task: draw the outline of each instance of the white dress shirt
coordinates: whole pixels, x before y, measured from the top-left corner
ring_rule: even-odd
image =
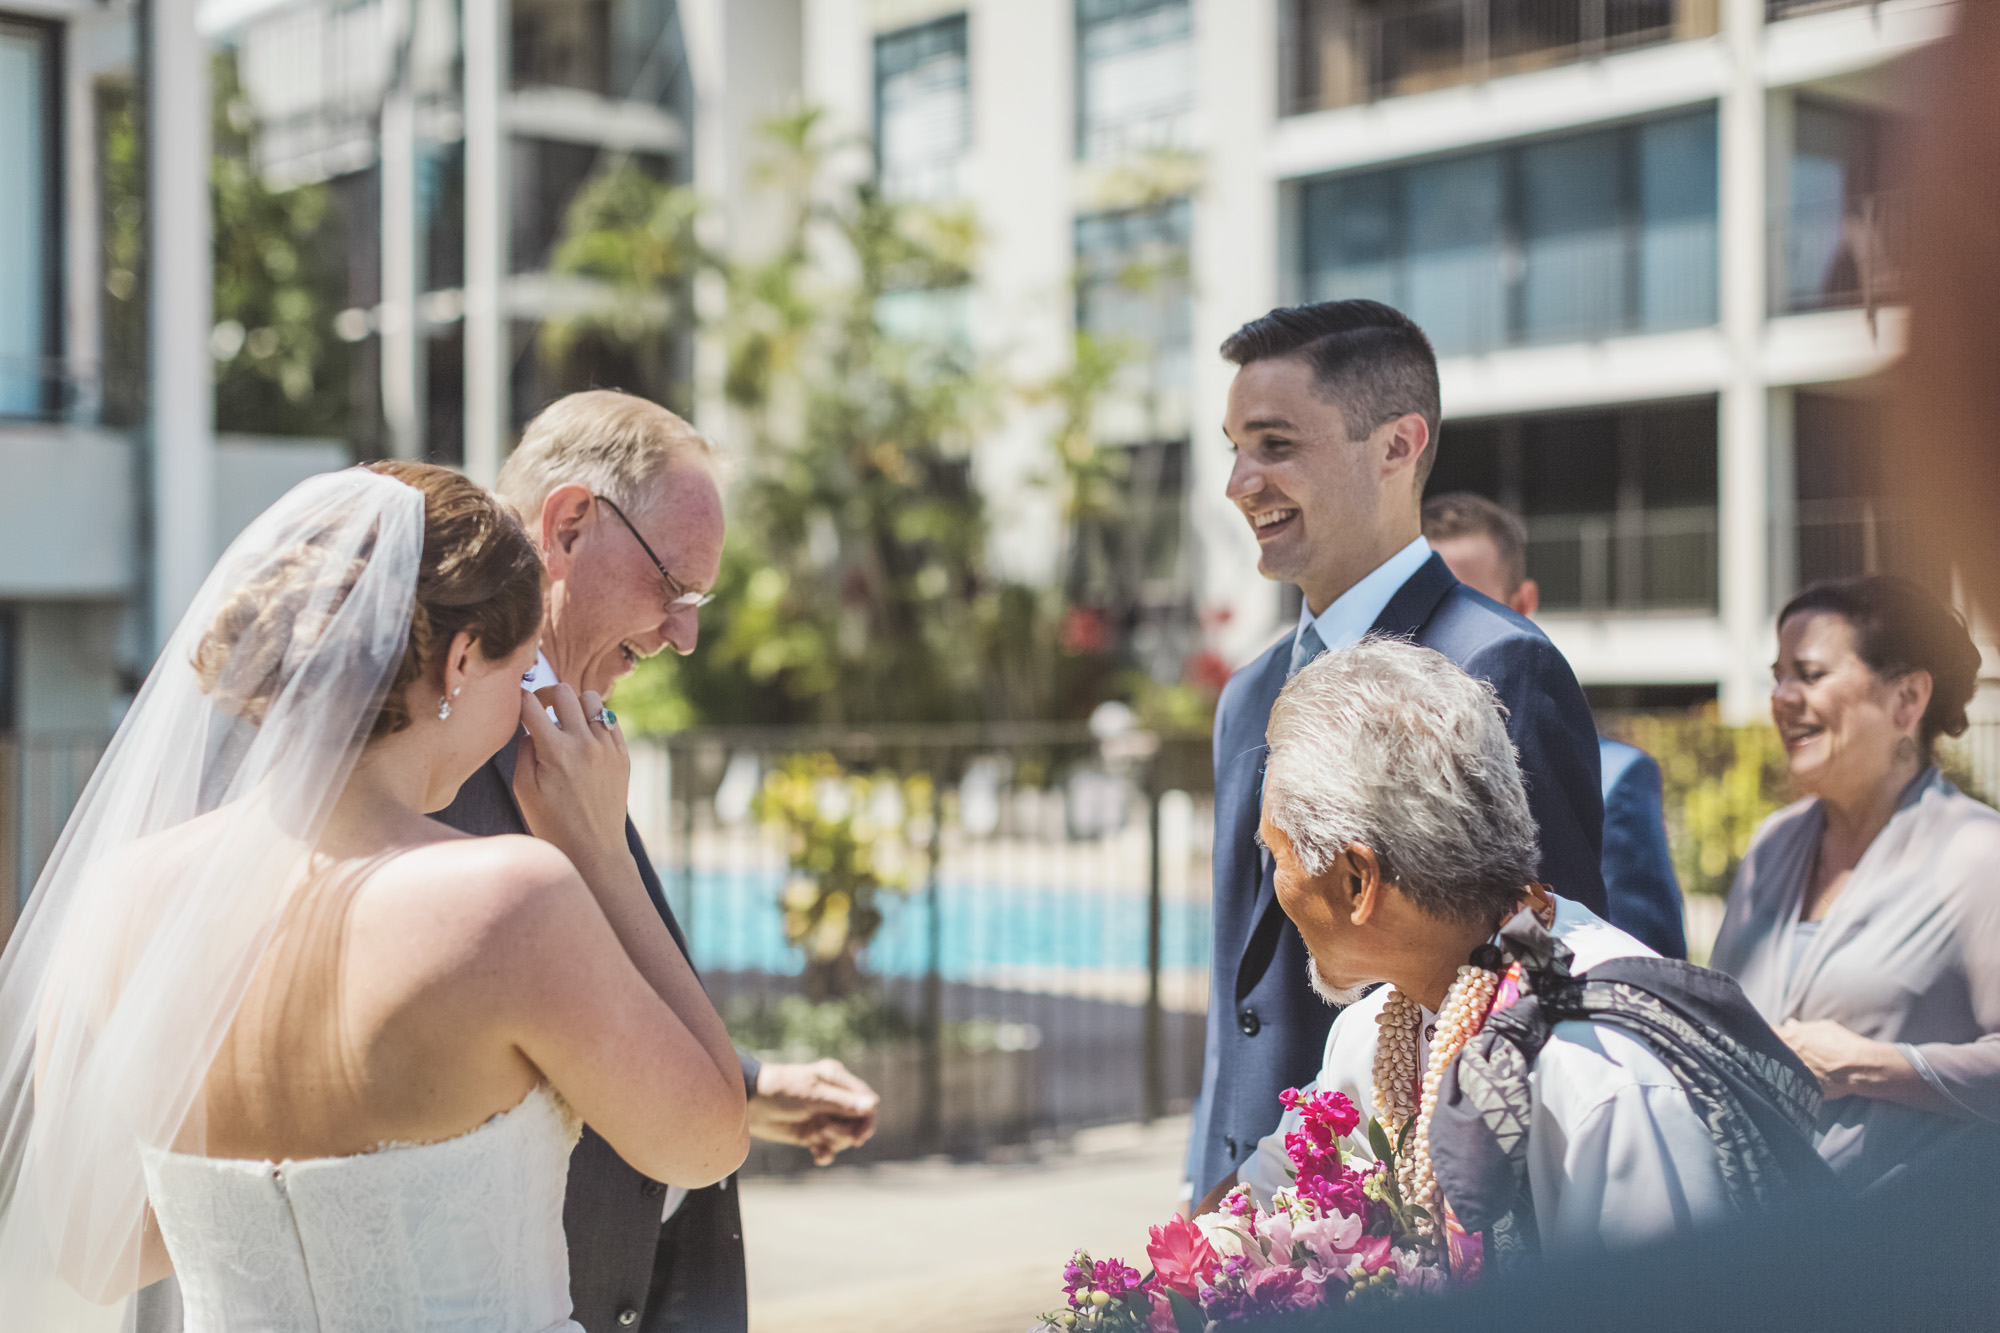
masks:
[[[1308,606],[1303,606],[1294,639],[1295,646],[1308,624],[1315,625],[1325,648],[1330,651],[1344,649],[1360,641],[1368,632],[1394,595],[1431,556],[1431,548],[1426,539],[1419,536],[1338,597],[1315,618]]]
[[[1542,1244],[1549,1253],[1649,1242],[1729,1215],[1731,1207],[1714,1141],[1673,1074],[1645,1044],[1608,1025],[1577,1020],[1558,1023],[1529,1074],[1533,1116],[1528,1141],[1529,1184]],[[1340,1013],[1331,1030],[1316,1087],[1341,1091],[1351,1098],[1365,1121],[1374,1114],[1372,1091],[1379,1016],[1391,991],[1384,986]],[[1570,901],[1557,896],[1554,935],[1572,949],[1576,973],[1619,957],[1655,956],[1651,949]],[[1292,1178],[1283,1135],[1298,1128],[1297,1114],[1289,1112],[1238,1172],[1262,1205]],[[1426,1068],[1436,1015],[1425,1009],[1419,1033],[1418,1069]],[[1363,1135],[1357,1155],[1370,1157]]]

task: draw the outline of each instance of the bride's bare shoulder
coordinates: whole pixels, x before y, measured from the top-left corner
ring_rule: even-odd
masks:
[[[568,858],[550,844],[522,834],[484,837],[455,837],[408,849],[380,866],[370,878],[363,896],[371,923],[392,932],[407,929],[435,938],[440,934],[455,936],[486,949],[513,935],[530,935],[553,916],[596,909],[594,900]]]

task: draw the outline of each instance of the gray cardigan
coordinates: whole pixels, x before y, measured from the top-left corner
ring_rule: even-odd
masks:
[[[1943,1115],[1853,1096],[1825,1103],[1819,1126],[1819,1148],[1843,1181],[1862,1189],[1922,1155],[1943,1151],[1976,1127],[2000,1125],[2000,812],[1968,797],[1931,767],[1913,780],[1888,824],[1866,851],[1819,931],[1792,966],[1800,906],[1825,819],[1818,799],[1803,800],[1771,816],[1757,833],[1734,883],[1710,965],[1734,977],[1770,1023],[1829,1019],[1871,1039],[1894,1042],[1954,1113]]]

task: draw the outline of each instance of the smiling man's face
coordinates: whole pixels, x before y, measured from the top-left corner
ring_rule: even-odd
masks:
[[[1259,545],[1259,570],[1268,578],[1300,585],[1315,615],[1410,538],[1404,535],[1383,551],[1384,484],[1409,466],[1384,466],[1396,450],[1398,422],[1423,422],[1410,416],[1389,422],[1360,440],[1352,439],[1341,407],[1321,396],[1312,366],[1302,358],[1285,356],[1252,362],[1238,370],[1230,389],[1224,428],[1236,454],[1226,494],[1250,524]],[[1416,531],[1414,497],[1409,498],[1402,526]]]
[[[675,596],[635,536],[609,507],[578,486],[563,486],[550,493],[544,507],[543,548],[549,571],[549,612],[542,645],[559,680],[608,696],[616,682],[632,672],[639,659],[669,648],[685,656],[698,642],[700,612],[695,607],[671,604]],[[723,506],[713,475],[700,463],[682,462],[667,468],[655,482],[646,502],[625,511],[633,526],[686,591],[708,592],[718,575],[724,536]]]

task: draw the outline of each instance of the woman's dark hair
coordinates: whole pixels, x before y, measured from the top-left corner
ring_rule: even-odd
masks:
[[[1938,735],[1959,736],[1969,727],[1966,709],[1976,690],[1981,656],[1961,617],[1942,599],[1909,579],[1888,575],[1869,576],[1813,584],[1789,601],[1778,616],[1779,625],[1798,613],[1825,612],[1841,616],[1853,630],[1858,656],[1880,678],[1891,681],[1918,670],[1930,673],[1933,692],[1920,725],[1920,741],[1927,758]]]
[[[403,697],[408,687],[431,669],[459,631],[471,632],[489,662],[508,657],[537,632],[541,624],[543,568],[539,555],[517,519],[489,492],[448,467],[384,460],[365,466],[419,490],[424,498],[424,533],[420,565],[405,652],[369,735],[381,737],[405,729],[412,722]],[[307,551],[294,562],[278,559],[264,577],[240,588],[222,607],[194,654],[193,663],[204,690],[228,711],[257,724],[287,683],[286,658],[314,595],[311,582],[298,579],[295,565],[315,567]],[[349,573],[336,600],[343,600],[362,570],[358,563]]]

